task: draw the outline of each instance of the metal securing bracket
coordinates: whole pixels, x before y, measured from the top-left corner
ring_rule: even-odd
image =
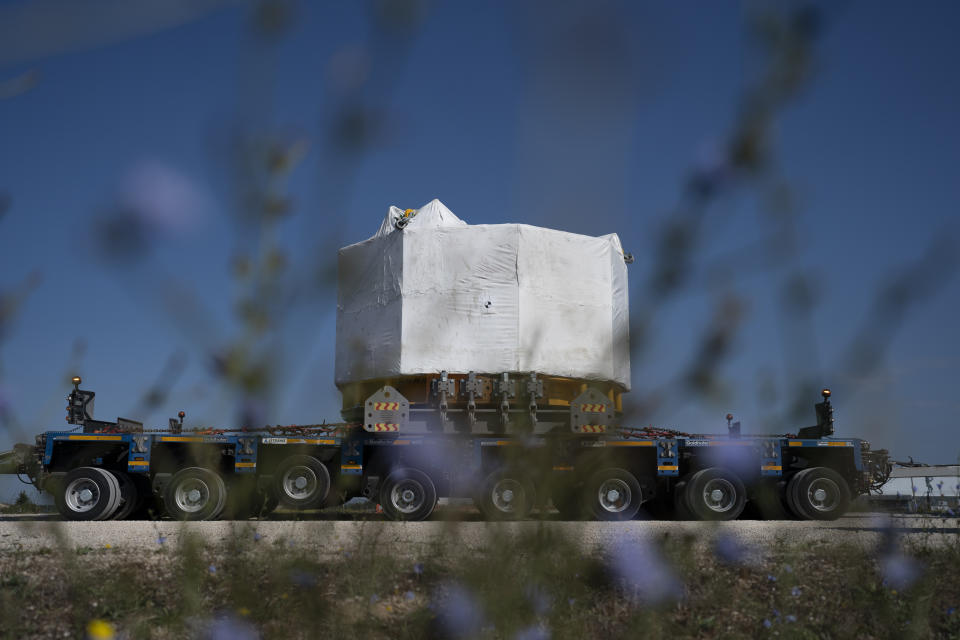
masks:
[[[499,413],[500,417],[501,425],[505,427],[509,422],[509,409],[510,411],[509,399],[516,397],[516,381],[510,379],[508,373],[504,372],[501,377],[496,383],[496,392],[500,397]]]
[[[449,379],[447,371],[442,371],[439,379],[435,379],[431,381],[431,391],[433,396],[437,398],[441,420],[442,424],[447,422],[447,412],[449,408],[448,401],[448,396],[456,396],[456,383],[454,379]]]
[[[537,399],[543,397],[543,382],[537,378],[536,372],[531,372],[526,382],[526,393],[528,394],[529,402],[528,406],[531,423],[534,427],[537,423]]]
[[[477,396],[482,396],[484,387],[484,382],[477,377],[474,371],[468,373],[467,378],[460,383],[460,392],[467,400],[467,410],[468,424],[471,431],[476,421],[476,400]]]

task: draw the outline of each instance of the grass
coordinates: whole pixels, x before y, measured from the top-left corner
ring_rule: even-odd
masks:
[[[282,540],[266,541],[241,528],[224,543],[211,544],[187,535],[176,548],[160,542],[154,551],[136,552],[119,548],[24,551],[0,554],[0,638],[83,636],[91,628],[90,636],[143,638],[216,637],[312,638],[317,637],[410,638],[435,637],[521,638],[717,638],[742,637],[823,638],[960,637],[960,573],[960,544],[889,544],[875,551],[829,543],[812,547],[776,541],[758,556],[732,542],[725,549],[699,544],[693,536],[666,536],[652,543],[629,542],[605,552],[584,554],[576,542],[559,536],[548,524],[527,535],[505,537],[493,528],[487,553],[463,553],[452,541],[419,558],[400,558],[380,550],[377,540],[359,539],[350,550],[324,554],[292,547]]]

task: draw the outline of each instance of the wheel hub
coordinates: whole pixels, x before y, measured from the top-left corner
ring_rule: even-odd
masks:
[[[704,505],[713,512],[719,513],[723,513],[733,509],[737,500],[737,490],[730,481],[722,477],[716,477],[709,480],[703,488],[702,497]]]
[[[500,480],[494,485],[491,494],[492,502],[495,508],[504,513],[511,513],[523,510],[523,502],[525,498],[525,489],[519,480],[507,477]]]
[[[65,500],[68,508],[75,513],[81,513],[89,511],[99,503],[100,499],[100,492],[98,487],[94,481],[88,478],[78,478],[69,484],[65,491]]]
[[[632,493],[630,487],[622,480],[618,478],[612,478],[601,483],[598,493],[598,498],[600,506],[604,511],[612,513],[617,513],[625,511],[631,504],[632,500]]]
[[[819,512],[830,513],[839,506],[841,492],[839,488],[833,480],[823,477],[818,477],[810,485],[807,491],[807,503]]]
[[[306,501],[316,492],[319,485],[317,477],[312,469],[302,466],[297,466],[289,469],[284,475],[282,485],[284,491],[289,498]]]
[[[413,480],[403,480],[394,487],[390,493],[390,501],[393,507],[398,511],[405,514],[411,514],[418,510],[423,504],[425,496],[425,492],[422,486],[417,482]]]
[[[196,477],[186,479],[176,487],[174,498],[179,508],[186,512],[195,513],[200,511],[207,506],[211,496],[210,489],[204,481]]]

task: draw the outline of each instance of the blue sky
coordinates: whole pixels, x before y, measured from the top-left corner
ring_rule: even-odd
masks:
[[[19,430],[0,434],[0,448],[62,423],[64,378],[77,368],[97,396],[97,414],[104,419],[131,413],[173,353],[187,362],[164,405],[139,418],[158,426],[182,408],[197,422],[227,426],[236,418],[236,398],[221,390],[208,365],[210,352],[237,332],[230,260],[244,244],[231,219],[237,190],[224,140],[251,122],[310,147],[288,182],[294,210],[280,230],[296,264],[333,258],[332,248],[372,236],[388,206],[417,207],[436,197],[469,223],[523,222],[595,235],[616,232],[638,259],[629,272],[635,291],[649,278],[658,229],[676,204],[689,168],[702,165],[731,129],[743,90],[757,77],[763,57],[748,35],[745,9],[731,5],[538,4],[437,2],[427,5],[413,34],[373,30],[364,3],[297,4],[290,29],[270,48],[250,37],[250,12],[243,6],[214,7],[168,27],[149,14],[119,21],[70,18],[65,25],[21,21],[23,3],[0,4],[7,37],[23,24],[39,32],[0,45],[0,87],[33,86],[0,102],[0,189],[11,201],[0,222],[0,292],[14,293],[31,273],[40,276],[0,338],[0,396],[13,410]],[[834,387],[839,434],[863,436],[899,456],[939,463],[955,461],[960,448],[953,421],[958,412],[960,278],[947,276],[932,296],[911,307],[886,347],[881,365],[866,376],[852,375],[843,358],[852,340],[870,325],[874,293],[939,238],[955,238],[960,166],[960,42],[955,37],[956,5],[851,2],[823,13],[824,32],[814,43],[813,76],[801,95],[780,113],[773,128],[776,168],[795,193],[797,254],[788,267],[757,270],[717,282],[711,266],[753,257],[769,223],[762,202],[748,186],[720,198],[707,215],[693,283],[655,311],[651,347],[634,361],[634,390],[653,389],[675,378],[687,363],[717,300],[732,294],[745,303],[746,318],[720,371],[729,392],[717,401],[675,395],[652,420],[691,431],[722,430],[727,410],[737,415],[746,431],[763,432],[787,401],[799,377]],[[268,423],[337,420],[339,401],[332,383],[335,290],[319,286],[285,326],[282,388],[269,406]],[[155,207],[144,257],[122,267],[103,259],[95,223],[120,203],[152,208],[158,189],[173,197]],[[357,96],[384,116],[374,146],[355,156],[333,153],[325,124],[344,96]],[[797,343],[776,300],[789,269],[797,269],[817,285],[807,341]],[[172,282],[202,300],[203,316],[173,313],[158,299]],[[86,342],[85,356],[70,356],[77,338]]]

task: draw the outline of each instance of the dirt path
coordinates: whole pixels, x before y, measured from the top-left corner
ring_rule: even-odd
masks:
[[[585,549],[600,549],[628,540],[690,535],[707,544],[719,533],[758,549],[766,548],[779,541],[804,544],[851,543],[874,546],[891,530],[905,538],[937,544],[955,538],[959,532],[957,519],[926,518],[856,514],[829,523],[781,521],[738,521],[721,523],[656,521],[636,521],[623,523],[542,521],[504,523],[436,521],[409,523],[388,522],[378,518],[355,520],[264,520],[181,523],[172,521],[60,522],[49,516],[0,516],[0,552],[27,551],[58,547],[62,544],[79,549],[153,550],[160,545],[176,546],[185,533],[194,533],[212,545],[224,544],[236,537],[254,539],[257,543],[286,545],[314,551],[322,555],[352,550],[363,544],[372,544],[402,555],[418,555],[445,542],[465,550],[478,550],[496,543],[499,537],[533,532],[542,526],[546,532],[579,540]]]

